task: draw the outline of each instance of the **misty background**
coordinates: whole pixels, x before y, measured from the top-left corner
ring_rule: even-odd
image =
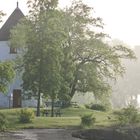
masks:
[[[111,83],[112,87],[112,94],[110,97],[110,101],[112,105],[113,108],[120,108],[128,106],[130,104],[134,105],[135,106],[140,107],[140,46],[136,46],[132,48],[136,55],[137,59],[135,60],[123,60],[123,64],[125,68],[125,72],[123,76],[122,77],[118,77],[116,81],[112,81]],[[94,95],[93,94],[88,92],[89,93],[84,94],[80,93],[75,94],[72,100],[72,101],[76,102],[81,105],[86,104],[95,103]],[[119,42],[118,40],[116,41],[114,41],[114,43]]]

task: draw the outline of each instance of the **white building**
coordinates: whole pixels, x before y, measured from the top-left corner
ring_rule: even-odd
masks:
[[[4,24],[0,30],[0,61],[10,60],[15,58],[17,53],[18,53],[16,49],[14,48],[10,48],[8,45],[8,41],[10,37],[10,30],[18,23],[20,19],[24,17],[24,15],[20,9],[19,10],[18,3],[16,8]],[[14,80],[13,81],[9,86],[8,88],[8,92],[4,94],[5,93],[0,93],[0,108],[11,107],[15,107],[32,106],[36,106],[36,100],[32,99],[33,100],[23,100],[22,97],[22,89],[21,85],[22,81],[20,76],[16,75]]]

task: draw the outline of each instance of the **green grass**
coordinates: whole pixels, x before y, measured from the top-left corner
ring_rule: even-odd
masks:
[[[15,127],[16,129],[29,128],[75,128],[79,126],[80,124],[80,118],[78,117],[52,117],[54,118],[50,117],[36,117],[32,122],[32,123],[23,124],[21,123],[17,123],[16,127]]]
[[[79,128],[80,126],[81,121],[80,117],[85,114],[94,114],[92,115],[96,118],[96,122],[94,127],[106,126],[110,126],[116,123],[115,117],[112,112],[108,112],[94,111],[89,109],[81,108],[64,108],[66,109],[62,109],[62,117],[42,117],[35,117],[35,119],[33,119],[31,123],[19,123],[18,118],[18,113],[20,109],[4,109],[0,110],[0,112],[3,112],[7,117],[9,123],[8,125],[8,129],[16,129],[33,128]],[[112,117],[111,118],[109,121],[108,116]]]
[[[72,117],[70,116],[74,117],[79,116],[79,117],[83,115],[84,114],[90,114],[94,112],[94,111],[90,109],[80,108],[70,108],[72,107],[68,108],[62,110],[63,116],[68,117]]]

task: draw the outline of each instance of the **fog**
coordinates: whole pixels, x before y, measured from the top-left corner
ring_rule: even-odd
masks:
[[[137,60],[123,60],[123,62],[122,62],[125,68],[126,73],[122,76],[124,77],[118,77],[117,81],[111,83],[112,85],[112,95],[110,99],[113,107],[116,108],[125,107],[130,104],[134,105],[138,107],[140,107],[140,46],[135,46],[137,47],[133,48],[135,53],[137,57]],[[73,97],[72,101],[76,102],[81,105],[84,104],[89,104],[95,102],[94,97],[92,93],[85,93],[87,94],[77,93],[79,94],[75,94],[74,99]]]
[[[129,104],[130,104],[134,105],[139,106],[140,96],[139,97],[140,93],[140,46],[135,46],[134,51],[137,57],[137,60],[124,60],[123,63],[125,67],[126,71],[126,72],[123,77],[118,78],[117,82],[113,85],[112,103],[114,107],[123,107]]]

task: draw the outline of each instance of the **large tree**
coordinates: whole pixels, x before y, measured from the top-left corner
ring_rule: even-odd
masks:
[[[133,51],[121,45],[116,46],[112,46],[108,44],[103,41],[108,36],[102,32],[102,30],[104,25],[101,18],[93,16],[92,8],[85,4],[81,0],[73,1],[72,5],[64,10],[59,10],[57,6],[58,0],[29,0],[28,3],[29,7],[31,8],[29,17],[28,17],[23,21],[12,31],[11,40],[11,46],[18,47],[22,48],[23,64],[24,69],[23,74],[23,87],[26,92],[31,92],[37,94],[38,100],[38,104],[37,115],[39,115],[40,99],[40,94],[43,93],[47,96],[48,94],[54,103],[54,98],[58,98],[64,100],[70,100],[72,98],[76,91],[85,92],[89,91],[94,93],[95,97],[100,97],[109,93],[110,87],[108,83],[108,79],[114,79],[124,73],[124,68],[121,63],[121,59],[131,59],[135,58]],[[53,111],[53,103],[52,105],[52,113]]]
[[[29,94],[31,93],[38,97],[37,112],[37,116],[41,115],[40,114],[40,99],[41,93],[44,93],[44,96],[48,96],[51,98],[52,102],[52,116],[54,115],[53,113],[54,101],[56,98],[59,90],[62,83],[61,80],[62,80],[61,71],[61,62],[63,59],[63,55],[61,45],[62,41],[65,37],[65,33],[63,31],[63,26],[61,22],[61,12],[56,9],[58,1],[57,0],[53,0],[49,1],[49,0],[40,1],[38,0],[32,1],[28,0],[28,6],[31,8],[29,17],[26,17],[26,19],[22,20],[12,32],[11,47],[20,47],[21,53],[22,51],[23,67],[23,87],[24,91]]]
[[[109,84],[108,79],[116,79],[116,77],[122,75],[125,71],[123,66],[121,62],[122,59],[134,59],[135,57],[133,51],[122,45],[111,46],[104,41],[109,35],[104,34],[102,29],[104,25],[101,18],[93,16],[94,12],[93,13],[93,8],[85,4],[80,0],[76,0],[78,1],[73,1],[72,5],[68,8],[65,9],[64,13],[64,17],[62,21],[65,29],[65,32],[67,36],[67,40],[63,43],[64,55],[65,59],[63,63],[64,69],[64,74],[67,73],[69,74],[64,76],[64,81],[69,85],[67,97],[70,99],[72,98],[76,91],[85,92],[89,91],[94,93],[95,97],[101,97],[101,95],[109,93],[111,88]],[[63,99],[66,96],[62,96]]]

